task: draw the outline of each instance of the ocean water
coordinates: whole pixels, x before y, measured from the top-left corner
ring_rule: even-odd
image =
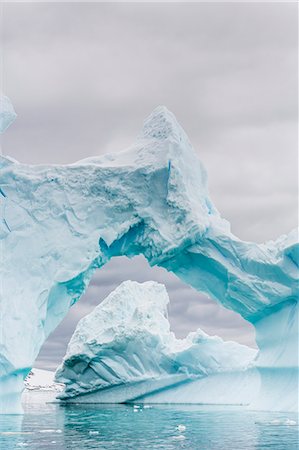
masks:
[[[39,401],[25,403],[25,414],[21,416],[0,415],[0,450],[27,448],[31,450],[61,449],[83,450],[87,449],[108,450],[153,450],[157,449],[172,450],[178,449],[199,450],[250,450],[257,449],[298,450],[298,419],[295,414],[285,413],[251,412],[237,407],[192,405],[150,405],[145,406],[133,405],[72,405],[64,406],[57,404],[45,403],[39,394]],[[185,430],[178,431],[177,425],[185,425]]]

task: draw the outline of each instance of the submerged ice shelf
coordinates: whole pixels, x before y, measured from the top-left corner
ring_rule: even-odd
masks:
[[[168,295],[164,286],[155,282],[140,283],[129,281],[125,281],[88,315],[80,321],[71,339],[63,364],[56,372],[56,380],[61,383],[65,383],[65,389],[59,398],[76,402],[89,402],[116,403],[145,400],[156,402],[155,393],[164,392],[167,397],[173,388],[180,387],[213,374],[224,374],[241,377],[245,370],[252,364],[257,352],[253,349],[233,342],[225,342],[217,336],[210,337],[200,329],[191,333],[184,339],[176,339],[170,328],[167,316]],[[193,402],[201,399],[193,393]],[[216,396],[211,395],[212,403]]]
[[[0,412],[21,412],[20,397],[24,379],[30,370],[44,341],[66,315],[69,308],[82,296],[94,272],[114,256],[143,254],[151,265],[159,265],[174,273],[186,283],[203,292],[240,314],[256,326],[259,355],[256,363],[262,379],[260,397],[269,399],[268,388],[272,385],[274,402],[268,405],[266,401],[256,407],[279,409],[284,401],[283,408],[291,409],[296,406],[296,394],[291,401],[285,401],[286,387],[282,373],[287,374],[287,389],[298,392],[298,241],[296,231],[264,245],[241,241],[231,233],[228,222],[222,218],[209,198],[206,173],[187,137],[173,115],[164,107],[158,107],[145,122],[143,129],[135,144],[124,152],[89,158],[70,165],[33,166],[19,163],[7,157],[0,158],[0,239],[1,245],[0,276],[2,281],[1,300],[0,367]]]

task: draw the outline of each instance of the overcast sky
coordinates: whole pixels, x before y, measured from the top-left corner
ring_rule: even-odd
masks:
[[[85,157],[123,149],[134,141],[145,117],[159,104],[164,104],[173,112],[189,136],[208,172],[211,197],[223,216],[231,222],[233,232],[241,238],[261,242],[288,232],[297,225],[297,51],[297,7],[295,3],[193,3],[188,4],[54,3],[4,3],[2,32],[3,66],[1,87],[14,103],[19,118],[1,138],[4,153],[26,163],[70,163]],[[140,257],[130,261],[123,257],[112,261],[95,275],[87,292],[45,344],[37,363],[38,367],[53,368],[60,362],[77,321],[86,314],[124,279],[142,280],[155,279],[166,284],[171,299],[170,318],[172,328],[179,337],[199,327],[212,334],[254,345],[254,335],[251,327],[235,313],[228,311],[159,268],[149,268],[144,260]]]

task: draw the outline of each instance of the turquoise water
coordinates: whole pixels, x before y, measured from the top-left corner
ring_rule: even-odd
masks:
[[[27,448],[31,450],[60,449],[84,450],[89,449],[117,450],[121,449],[148,450],[162,449],[169,450],[177,449],[200,450],[245,450],[257,449],[298,450],[298,425],[285,425],[285,419],[298,421],[295,414],[251,412],[235,407],[213,407],[189,405],[177,405],[173,406],[157,405],[146,408],[140,407],[139,410],[129,405],[78,405],[62,406],[54,404],[34,403],[26,406],[24,416],[0,416],[0,450]],[[187,429],[181,433],[175,428],[181,423]]]

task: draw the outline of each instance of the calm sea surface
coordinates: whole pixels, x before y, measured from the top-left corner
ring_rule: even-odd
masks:
[[[298,419],[294,413],[272,413],[244,411],[236,407],[216,407],[181,405],[169,406],[163,405],[139,408],[128,405],[75,405],[65,406],[43,403],[39,394],[39,401],[25,404],[25,416],[0,416],[0,450],[27,448],[31,450],[59,449],[86,450],[84,449],[118,450],[122,449],[147,450],[163,449],[168,450],[178,449],[199,450],[248,450],[259,449],[298,450],[298,425],[293,425]],[[178,430],[177,425],[184,425],[185,429]]]

